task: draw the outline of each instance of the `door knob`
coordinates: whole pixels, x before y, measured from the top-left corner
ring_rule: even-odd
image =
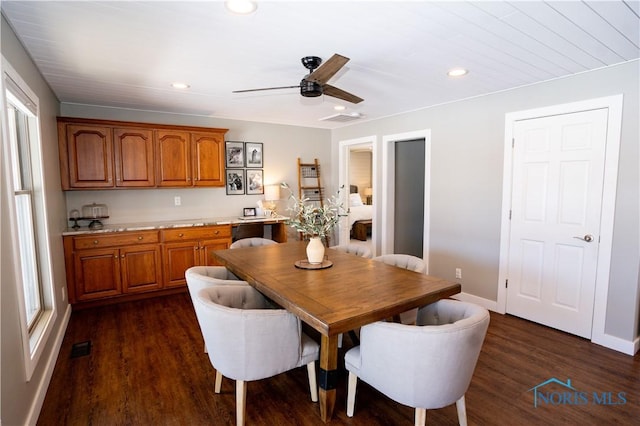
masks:
[[[580,237],[572,237],[574,238],[582,240],[589,243],[593,241],[593,236],[589,234],[584,235],[586,236]]]

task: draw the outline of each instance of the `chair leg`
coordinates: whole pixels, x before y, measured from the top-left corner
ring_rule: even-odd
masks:
[[[309,385],[310,386],[311,398],[312,402],[318,402],[318,389],[316,379],[315,360],[307,365]]]
[[[215,384],[214,391],[219,394],[221,391],[221,387],[223,375],[217,370],[216,371]]]
[[[422,408],[416,408],[415,411],[415,426],[425,426],[426,422],[426,409]]]
[[[458,416],[459,425],[462,426],[467,426],[466,405],[465,400],[465,396],[463,395],[460,399],[456,401],[456,405]]]
[[[236,426],[244,426],[245,420],[246,393],[246,381],[236,380]]]
[[[348,382],[347,405],[347,417],[353,417],[354,413],[355,401],[357,383],[358,377],[353,372],[349,372]]]
[[[348,332],[354,346],[360,344],[360,342],[355,330],[351,330]]]

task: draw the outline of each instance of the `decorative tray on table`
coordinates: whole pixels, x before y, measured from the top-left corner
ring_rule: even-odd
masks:
[[[295,262],[295,267],[301,269],[314,270],[330,268],[333,264],[330,260],[326,260],[326,259],[321,263],[310,263],[305,259],[303,260],[299,260]]]

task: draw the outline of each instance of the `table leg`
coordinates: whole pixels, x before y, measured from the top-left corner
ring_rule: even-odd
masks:
[[[320,365],[319,386],[319,402],[321,419],[326,423],[331,420],[335,404],[336,396],[337,370],[338,340],[338,335],[329,336],[321,335]]]

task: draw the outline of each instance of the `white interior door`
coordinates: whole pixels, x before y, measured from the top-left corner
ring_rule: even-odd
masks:
[[[591,337],[601,214],[607,127],[607,108],[518,121],[514,125],[512,197],[506,308],[508,313],[584,337]]]

